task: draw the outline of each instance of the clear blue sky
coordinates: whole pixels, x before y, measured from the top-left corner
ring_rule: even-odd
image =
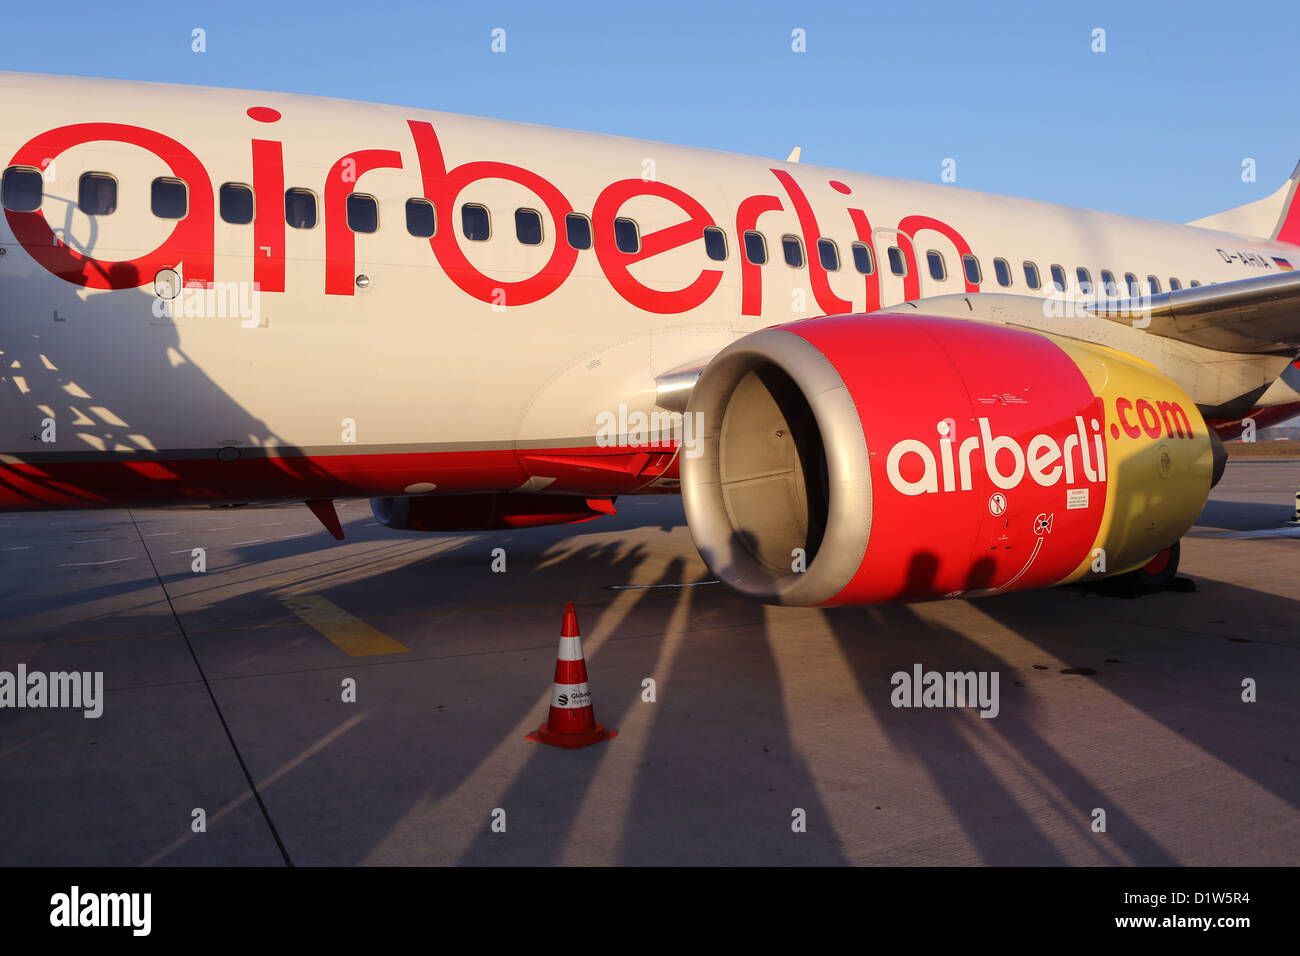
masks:
[[[184,4],[145,0],[114,4],[63,1],[6,4],[0,40],[0,69],[176,82],[330,95],[601,131],[782,158],[800,144],[805,162],[937,182],[944,157],[955,158],[959,186],[1181,222],[1260,198],[1277,188],[1300,159],[1299,4],[1089,2],[1068,8],[1045,4],[841,2],[809,4],[763,0],[730,4],[665,0],[624,4],[552,1],[519,3],[231,2]],[[207,53],[191,53],[191,30],[206,30]],[[491,53],[491,31],[505,29],[507,52]],[[1091,52],[1093,28],[1106,30],[1106,53]],[[1242,159],[1256,160],[1257,182],[1242,182]],[[806,31],[806,53],[791,52],[793,29]]]

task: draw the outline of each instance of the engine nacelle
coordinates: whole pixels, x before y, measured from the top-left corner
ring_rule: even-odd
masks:
[[[429,532],[477,531],[528,528],[548,525],[576,523],[616,513],[612,499],[523,493],[489,493],[460,495],[396,497],[370,499],[372,511],[380,524],[393,529]]]
[[[810,606],[883,603],[977,596],[1106,576],[1138,568],[1189,530],[1208,499],[1214,462],[1208,429],[1188,395],[1150,366],[1112,350],[994,324],[889,314],[812,319],[750,334],[722,350],[701,373],[687,411],[700,414],[698,454],[681,460],[682,494],[693,540],[714,574],[743,594],[770,603]]]

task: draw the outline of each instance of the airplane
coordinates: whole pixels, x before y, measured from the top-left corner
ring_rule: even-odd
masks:
[[[680,493],[695,546],[717,579],[759,602],[805,606],[964,598],[1115,577],[1158,591],[1178,569],[1179,539],[1194,524],[1226,462],[1222,441],[1300,412],[1300,167],[1272,196],[1183,226],[810,165],[795,151],[784,161],[416,109],[298,95],[0,72],[0,148],[4,151],[0,253],[0,511],[305,501],[336,539],[344,536],[333,501],[367,497],[380,524],[403,531],[462,532],[581,522],[614,513],[618,496]]]

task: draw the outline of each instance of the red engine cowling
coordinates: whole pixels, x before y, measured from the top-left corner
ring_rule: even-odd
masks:
[[[989,323],[890,314],[816,318],[754,333],[721,351],[700,375],[689,404],[699,438],[695,455],[682,455],[682,494],[690,530],[712,572],[743,594],[771,603],[799,605],[863,604],[978,595],[1038,587],[1130,571],[1176,541],[1195,522],[1209,494],[1214,459],[1208,429],[1191,401],[1177,386],[1144,364],[1110,350]]]
[[[480,494],[376,498],[370,500],[372,511],[381,525],[394,529],[428,532],[478,531],[529,528],[547,525],[577,523],[616,513],[612,499],[521,493]]]

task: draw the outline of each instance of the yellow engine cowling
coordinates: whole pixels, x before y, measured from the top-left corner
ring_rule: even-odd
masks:
[[[1208,499],[1214,465],[1211,432],[1187,394],[1146,362],[1115,350],[1052,337],[1074,361],[1106,409],[1108,421],[1103,436],[1112,481],[1093,552],[1066,581],[1125,572],[1140,567],[1169,544],[1169,528],[1180,529],[1179,536],[1194,524]]]

